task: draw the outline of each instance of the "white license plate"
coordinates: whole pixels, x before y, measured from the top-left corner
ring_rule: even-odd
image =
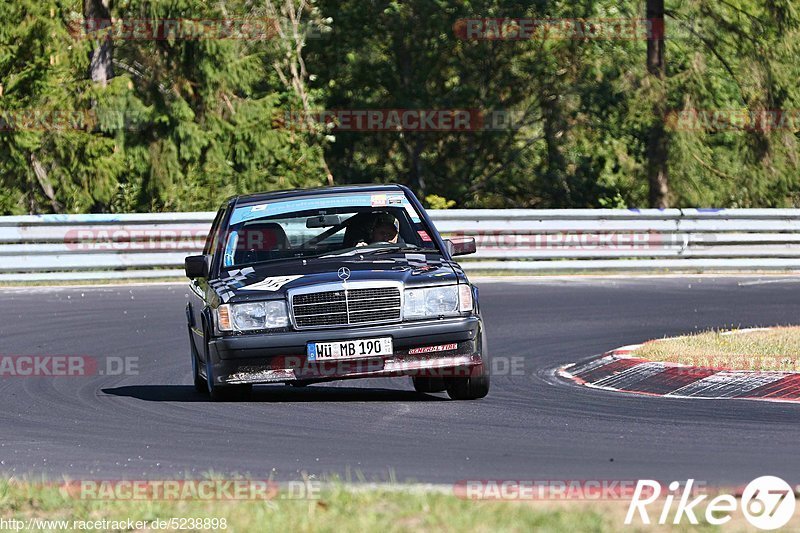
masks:
[[[389,355],[393,353],[393,343],[391,337],[381,337],[383,338],[362,339],[347,341],[325,342],[312,342],[307,344],[307,355],[308,361],[318,361],[378,356]]]

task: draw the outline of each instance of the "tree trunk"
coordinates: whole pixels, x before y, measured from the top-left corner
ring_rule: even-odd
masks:
[[[572,191],[567,176],[567,163],[563,153],[563,139],[567,125],[566,125],[561,104],[558,100],[558,88],[554,86],[548,86],[541,104],[543,131],[543,136],[546,148],[546,163],[545,180],[551,208],[564,208],[577,207],[573,204]]]
[[[90,53],[90,62],[89,73],[91,80],[105,86],[110,79],[114,77],[112,60],[113,58],[113,44],[110,37],[106,37],[101,40],[96,42],[96,46]],[[110,25],[110,8],[111,0],[84,0],[83,9],[83,14],[88,28],[93,28],[100,30]]]
[[[42,191],[49,200],[53,209],[53,213],[61,213],[63,209],[61,203],[57,201],[54,188],[50,180],[47,172],[43,164],[38,159],[35,154],[31,153],[30,156],[30,161],[35,175],[38,181]]]
[[[665,95],[656,98],[653,105],[654,121],[650,129],[647,141],[647,172],[649,187],[649,201],[651,207],[662,208],[668,207],[668,193],[669,195],[667,162],[668,156],[668,142],[667,133],[664,126],[664,119],[666,115]],[[654,94],[660,94],[665,76],[664,47],[664,0],[646,0],[646,17],[650,24],[652,29],[647,41],[647,68],[649,75],[657,79],[654,84],[658,89]]]

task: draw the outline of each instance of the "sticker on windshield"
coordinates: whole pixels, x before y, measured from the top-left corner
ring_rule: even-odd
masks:
[[[385,207],[387,204],[387,198],[385,194],[377,194],[371,196],[371,207]]]
[[[291,276],[282,276],[270,277],[256,283],[242,287],[240,290],[249,290],[268,291],[275,292],[288,283],[304,276],[301,275],[293,275]]]
[[[238,237],[238,231],[232,231],[229,236],[228,241],[226,245],[223,257],[223,266],[227,268],[234,265],[234,254]]]
[[[409,203],[404,203],[404,207],[407,213],[410,217],[413,222],[417,223],[421,222],[419,215],[413,205]]]
[[[372,206],[372,197],[384,195],[371,195],[367,194],[353,195],[347,195],[328,197],[315,197],[297,200],[275,201],[253,206],[244,206],[235,208],[228,225],[232,226],[250,220],[300,211],[330,208],[342,208],[364,206]]]

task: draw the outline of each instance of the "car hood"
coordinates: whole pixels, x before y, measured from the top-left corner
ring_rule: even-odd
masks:
[[[348,282],[363,281],[386,281],[401,282],[407,287],[457,283],[458,277],[453,265],[438,254],[395,253],[372,256],[351,256],[320,258],[311,258],[307,260],[286,261],[250,265],[245,267],[223,270],[221,278],[209,282],[223,302],[257,300],[283,298],[287,290],[323,283],[339,282],[349,273]]]

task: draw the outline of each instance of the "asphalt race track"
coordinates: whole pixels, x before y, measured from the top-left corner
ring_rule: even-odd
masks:
[[[414,394],[409,379],[340,382],[297,389],[280,385],[257,387],[252,401],[244,403],[211,403],[192,390],[184,309],[187,292],[181,284],[92,288],[29,288],[0,290],[0,355],[77,355],[138,358],[138,375],[75,377],[0,377],[0,470],[3,474],[102,479],[136,479],[199,476],[209,471],[296,480],[304,472],[313,475],[337,474],[344,480],[446,482],[468,479],[695,479],[714,484],[738,484],[772,473],[794,484],[800,482],[800,405],[734,400],[664,399],[589,390],[554,379],[551,369],[625,344],[716,326],[749,326],[800,323],[800,277],[696,277],[668,278],[579,278],[478,284],[496,369],[489,398],[471,402],[448,401],[445,395]]]

